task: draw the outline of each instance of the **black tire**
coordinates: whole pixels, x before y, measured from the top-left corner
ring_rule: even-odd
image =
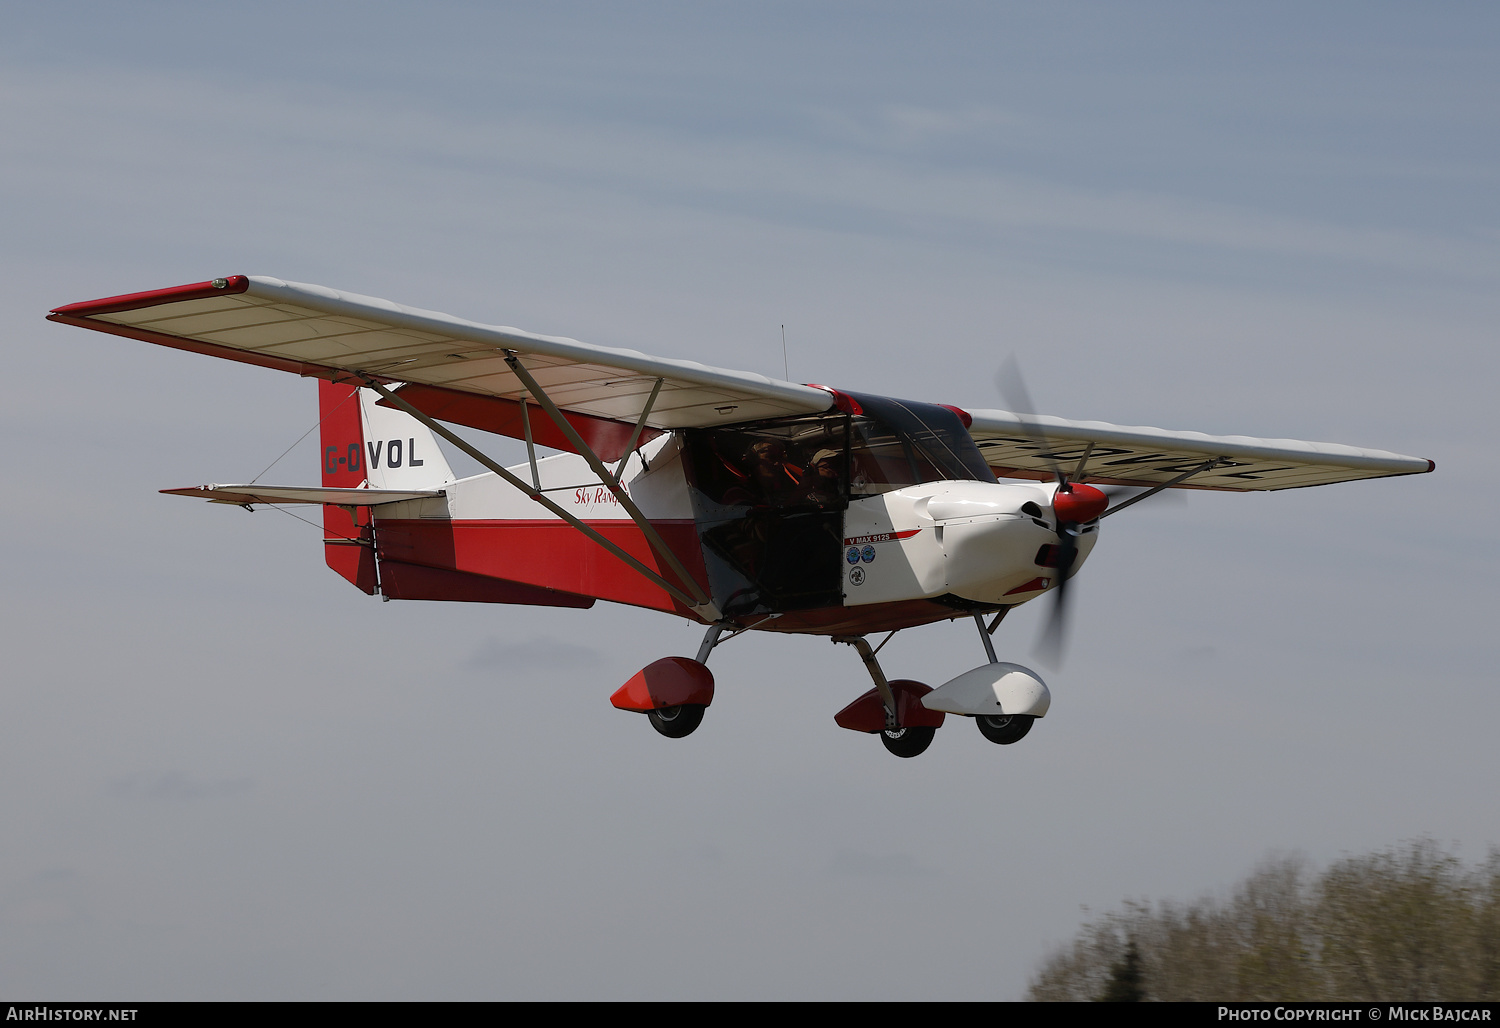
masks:
[[[879,733],[882,743],[889,752],[899,757],[908,758],[917,756],[926,750],[933,740],[936,730],[932,727],[920,727],[886,730]]]
[[[684,704],[676,706],[646,711],[651,723],[657,732],[669,738],[681,738],[690,734],[698,728],[702,721],[706,707],[701,704]]]
[[[990,741],[997,744],[1008,745],[1019,741],[1029,732],[1035,720],[1035,716],[1021,715],[1006,716],[1002,715],[977,715],[975,720],[980,732]]]

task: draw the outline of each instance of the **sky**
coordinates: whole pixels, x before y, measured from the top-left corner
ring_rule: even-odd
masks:
[[[1085,919],[1129,899],[1188,899],[1226,889],[1268,853],[1302,853],[1320,863],[1426,835],[1475,861],[1500,842],[1496,747],[1495,383],[1500,380],[1500,12],[1487,4],[631,4],[25,4],[0,2],[0,328],[7,365],[0,413],[13,494],[0,533],[0,995],[41,999],[1020,999],[1038,963]],[[323,566],[319,530],[281,512],[211,507],[157,489],[255,478],[317,420],[314,382],[44,322],[52,306],[229,274],[307,281],[487,322],[807,382],[976,408],[1001,407],[994,373],[1013,354],[1042,413],[1172,429],[1341,442],[1435,459],[1436,474],[1265,494],[1205,494],[1112,517],[1079,578],[1067,661],[1045,672],[1053,707],[1021,744],[996,748],[955,717],[921,758],[899,761],[831,716],[870,685],[853,651],[818,638],[744,635],[713,654],[717,698],[694,736],[667,741],[607,697],[652,659],[695,652],[700,630],[664,615],[603,603],[587,611],[369,599]],[[985,660],[971,622],[901,632],[880,655],[889,675],[938,684]],[[1030,604],[997,633],[999,657],[1031,664],[1043,610]],[[316,449],[304,442],[261,481],[315,484]]]

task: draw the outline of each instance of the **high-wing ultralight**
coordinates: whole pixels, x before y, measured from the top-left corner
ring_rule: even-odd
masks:
[[[925,403],[789,382],[463,320],[364,296],[258,276],[235,277],[69,305],[52,310],[49,320],[319,378],[321,486],[208,485],[163,491],[232,504],[321,504],[327,564],[363,591],[390,599],[453,600],[588,608],[600,599],[660,610],[707,626],[696,657],[666,657],[644,668],[612,695],[615,707],[645,713],[663,736],[682,737],[698,727],[715,688],[707,663],[715,645],[748,630],[823,635],[856,648],[875,685],[834,716],[841,727],[879,735],[891,753],[911,757],[925,750],[948,713],[972,718],[989,741],[1016,743],[1049,708],[1050,692],[1036,671],[996,659],[991,636],[1008,610],[1052,590],[1060,597],[1097,542],[1101,519],[1160,489],[1272,490],[1433,471],[1432,461],[1334,444],[1169,431]],[[935,689],[916,681],[887,679],[866,636],[972,616],[988,661]],[[505,468],[447,426],[460,425],[527,441],[527,463]],[[463,479],[453,475],[434,437],[477,459],[488,472]],[[1114,505],[1102,486],[1144,489]]]

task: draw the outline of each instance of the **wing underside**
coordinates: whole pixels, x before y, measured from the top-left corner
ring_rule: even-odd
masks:
[[[407,383],[514,403],[528,394],[507,358],[518,358],[560,409],[591,417],[634,424],[656,391],[645,425],[658,430],[709,426],[827,410],[832,403],[827,391],[750,374],[478,323],[370,297],[265,277],[235,276],[192,285],[71,305],[53,310],[51,320],[317,377],[366,376],[386,384]]]
[[[1003,410],[973,411],[970,432],[986,461],[1000,476],[1052,480],[1058,468],[1077,480],[1106,484],[1155,486],[1186,475],[1182,487],[1240,491],[1286,489],[1370,478],[1423,473],[1433,470],[1432,460],[1337,444],[1232,436],[1219,436],[1033,415],[1025,417]]]

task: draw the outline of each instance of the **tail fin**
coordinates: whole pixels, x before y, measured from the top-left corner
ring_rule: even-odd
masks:
[[[450,468],[428,429],[403,411],[378,406],[378,393],[352,385],[319,380],[321,485],[340,488],[430,489],[455,480]],[[324,505],[325,557],[328,566],[366,593],[374,594],[378,583],[370,507],[357,507],[352,517],[346,508]]]
[[[364,388],[359,393],[360,414],[363,422],[364,466],[370,488],[414,490],[434,489],[453,481],[455,477],[430,431],[412,416],[400,410],[378,405],[379,394]]]

